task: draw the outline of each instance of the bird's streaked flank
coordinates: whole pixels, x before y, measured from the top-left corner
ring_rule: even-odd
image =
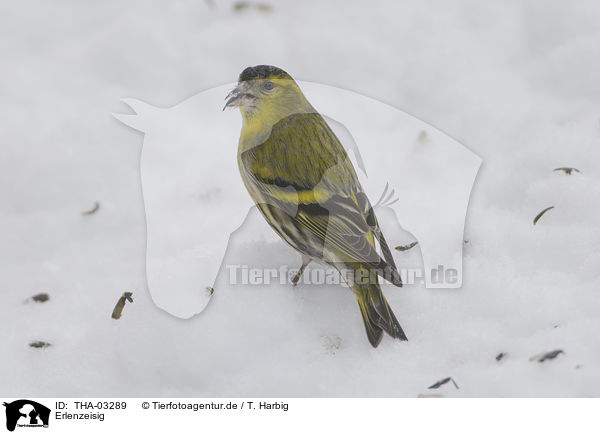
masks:
[[[385,332],[394,338],[408,340],[380,289],[376,275],[380,275],[398,286],[402,285],[390,250],[382,233],[371,205],[359,182],[353,166],[340,142],[323,118],[309,103],[295,81],[285,71],[273,66],[262,65],[247,68],[240,74],[237,87],[227,96],[225,107],[239,107],[242,115],[242,127],[238,148],[238,164],[244,184],[270,226],[290,245],[302,254],[302,267],[292,283],[297,282],[305,267],[313,260],[327,263],[337,268],[355,293],[370,343],[377,348]],[[383,257],[377,251],[378,244]]]

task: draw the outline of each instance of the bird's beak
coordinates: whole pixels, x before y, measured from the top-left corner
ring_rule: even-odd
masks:
[[[257,97],[253,92],[249,82],[245,81],[240,83],[239,83],[237,87],[233,90],[225,97],[226,103],[223,110],[228,107],[255,107],[256,105]]]

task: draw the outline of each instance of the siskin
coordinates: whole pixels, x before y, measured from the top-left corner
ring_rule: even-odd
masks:
[[[285,241],[302,255],[302,266],[292,282],[296,284],[306,266],[313,260],[329,264],[338,269],[356,296],[368,338],[373,347],[377,347],[385,332],[395,339],[408,340],[381,291],[376,276],[380,275],[398,286],[402,286],[392,255],[378,223],[373,209],[359,182],[353,166],[343,146],[323,118],[309,103],[296,83],[288,73],[274,66],[261,65],[247,68],[240,74],[237,87],[227,96],[225,107],[239,107],[242,115],[242,126],[238,148],[238,165],[246,188],[267,222]],[[376,241],[379,245],[383,258],[377,252]]]

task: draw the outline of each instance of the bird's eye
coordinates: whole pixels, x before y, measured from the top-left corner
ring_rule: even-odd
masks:
[[[266,80],[263,84],[263,88],[267,90],[272,90],[274,87],[275,86],[273,82],[268,80]]]

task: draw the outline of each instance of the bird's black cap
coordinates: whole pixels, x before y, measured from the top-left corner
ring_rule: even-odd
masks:
[[[273,78],[286,79],[291,79],[291,77],[288,73],[281,69],[277,67],[269,65],[258,65],[256,66],[248,67],[242,71],[239,77],[239,82],[247,81],[252,80]]]

